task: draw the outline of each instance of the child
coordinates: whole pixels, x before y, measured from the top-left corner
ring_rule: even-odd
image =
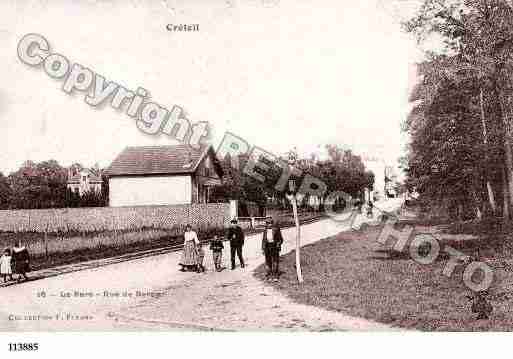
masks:
[[[205,269],[203,265],[204,256],[204,252],[202,247],[201,244],[198,244],[197,247],[197,271],[198,273],[205,272]]]
[[[212,251],[214,266],[215,264],[215,270],[219,272],[222,270],[222,251],[224,247],[222,240],[219,239],[217,235],[214,235],[213,239],[211,241],[210,246],[210,250]]]
[[[9,276],[11,281],[12,280],[13,280],[12,274],[11,259],[12,261],[11,253],[10,249],[5,249],[4,253],[0,258],[0,275],[2,275],[4,279],[4,282],[7,282],[7,276]]]

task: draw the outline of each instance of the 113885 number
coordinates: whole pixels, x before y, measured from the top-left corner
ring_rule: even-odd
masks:
[[[9,351],[13,352],[18,351],[36,351],[40,348],[38,343],[10,343],[8,345],[9,347]]]

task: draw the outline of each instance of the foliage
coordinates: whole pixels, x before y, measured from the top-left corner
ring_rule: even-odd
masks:
[[[103,181],[102,188],[100,193],[89,192],[85,193],[81,196],[70,191],[67,187],[68,169],[63,167],[56,160],[49,160],[38,163],[27,161],[16,171],[10,174],[7,178],[0,173],[0,209],[38,209],[51,208],[105,206],[108,201],[108,182],[105,176],[100,172]],[[74,164],[70,168],[84,168],[79,164]]]
[[[442,40],[444,45],[439,53],[427,52],[425,61],[418,66],[421,82],[413,89],[410,99],[414,106],[403,127],[411,136],[407,157],[402,161],[408,177],[407,186],[415,189],[427,200],[474,208],[475,215],[480,218],[482,212],[500,214],[494,209],[497,196],[503,203],[503,214],[507,214],[513,200],[513,172],[510,128],[512,119],[506,106],[512,98],[509,86],[511,78],[511,46],[513,42],[513,10],[508,2],[503,0],[424,0],[416,15],[403,25],[406,30],[416,35],[420,43],[434,36]]]
[[[261,206],[266,205],[270,207],[285,208],[289,205],[286,195],[287,188],[276,188],[283,171],[277,161],[262,156],[255,161],[261,161],[266,166],[265,171],[258,168],[254,170],[266,179],[262,182],[242,172],[248,162],[247,156],[238,156],[237,161],[232,162],[232,158],[228,155],[221,162],[224,174],[222,186],[215,189],[212,197],[219,201],[230,199],[253,202]],[[311,175],[326,184],[327,190],[323,198],[319,198],[319,202],[323,202],[330,193],[338,191],[343,191],[355,197],[361,195],[365,187],[372,188],[374,181],[374,176],[371,172],[367,171],[360,157],[354,154],[349,150],[344,150],[335,145],[327,145],[328,159],[320,160],[313,155],[309,158],[297,158],[295,168],[299,171],[290,176],[299,186],[306,175]],[[303,207],[308,207],[310,202],[307,197],[303,202]],[[239,168],[234,167],[233,163],[239,163]]]

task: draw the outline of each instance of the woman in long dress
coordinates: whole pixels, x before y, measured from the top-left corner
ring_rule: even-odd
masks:
[[[17,241],[15,245],[12,250],[12,260],[13,272],[19,275],[18,278],[18,282],[23,277],[26,281],[28,278],[26,273],[30,271],[29,257],[29,253],[26,247],[21,245],[21,241]]]
[[[185,271],[187,267],[187,269],[191,269],[196,270],[198,262],[198,247],[200,243],[196,232],[192,230],[192,226],[189,224],[187,224],[185,233],[184,234],[184,247],[181,259],[179,263],[181,266],[181,271]]]

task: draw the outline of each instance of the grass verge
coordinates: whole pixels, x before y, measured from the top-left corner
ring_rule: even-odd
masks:
[[[471,312],[471,304],[465,296],[471,293],[465,286],[462,279],[463,266],[458,266],[449,279],[441,274],[448,260],[447,256],[440,256],[436,262],[430,265],[421,265],[411,260],[408,254],[395,252],[377,243],[380,227],[368,227],[361,231],[345,232],[304,247],[301,252],[304,283],[299,286],[295,274],[295,251],[282,256],[281,268],[284,272],[279,282],[270,284],[297,302],[322,307],[326,309],[364,318],[397,327],[429,331],[513,331],[513,314],[510,310],[513,298],[512,286],[513,282],[513,266],[507,264],[512,255],[509,246],[503,246],[497,251],[497,241],[485,241],[480,237],[466,242],[458,249],[469,254],[478,246],[489,257],[481,258],[494,268],[495,280],[490,289],[490,300],[494,310],[489,320],[476,320],[476,315]],[[264,279],[265,265],[256,269],[255,276]],[[500,261],[494,257],[500,253]],[[508,239],[502,236],[503,241]]]

